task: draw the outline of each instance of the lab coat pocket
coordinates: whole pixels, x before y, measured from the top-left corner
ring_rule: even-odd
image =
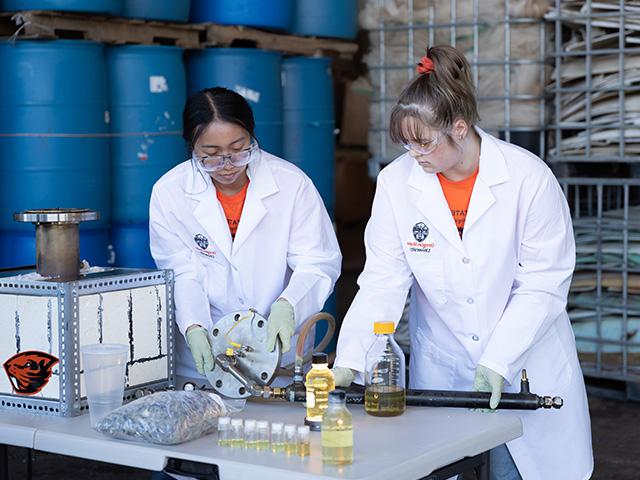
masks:
[[[447,304],[447,294],[444,270],[444,261],[440,258],[426,258],[420,262],[414,268],[413,272],[420,286],[430,303],[435,306]]]
[[[226,299],[228,286],[227,269],[225,265],[215,259],[209,259],[204,264],[205,266],[207,282],[207,294],[211,303],[219,303],[219,299]]]
[[[415,336],[413,344],[411,360],[413,364],[411,372],[411,384],[413,388],[424,389],[453,389],[455,382],[457,361],[455,357],[438,347],[435,343],[428,339],[420,329],[416,329]]]

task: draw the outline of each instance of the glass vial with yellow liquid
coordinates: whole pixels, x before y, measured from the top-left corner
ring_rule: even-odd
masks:
[[[244,423],[244,447],[247,449],[256,449],[258,446],[258,441],[256,427],[256,420],[252,419],[246,419]]]
[[[226,447],[231,446],[231,421],[230,417],[218,417],[218,445]]]
[[[346,395],[344,391],[340,390],[333,390],[329,395],[329,404],[323,415],[321,431],[322,457],[324,463],[336,465],[341,465],[353,463],[353,439],[352,416],[346,407]]]
[[[260,420],[256,422],[256,436],[257,438],[256,449],[260,451],[264,450],[268,450],[270,447],[270,440],[269,421]]]
[[[298,456],[303,457],[309,456],[311,452],[310,443],[310,429],[308,425],[298,426],[297,431],[297,452]]]
[[[271,449],[273,453],[281,453],[285,451],[284,430],[284,424],[280,422],[273,422],[271,426]]]
[[[365,361],[365,409],[368,414],[381,417],[389,417],[401,415],[405,411],[406,405],[405,374],[405,363],[404,354],[393,338],[395,327],[393,322],[374,322],[374,331],[376,338],[366,354]]]
[[[334,375],[328,367],[328,359],[326,353],[314,353],[312,359],[312,368],[307,374],[305,383],[306,393],[306,413],[305,424],[310,426],[311,430],[320,431],[324,411],[328,408],[328,393],[335,389]]]
[[[286,454],[290,456],[296,454],[297,449],[296,434],[296,425],[292,424],[285,424],[284,427],[284,446],[285,444],[284,450]]]
[[[237,418],[232,418],[231,423],[230,446],[235,447],[244,447],[244,432],[243,419]]]

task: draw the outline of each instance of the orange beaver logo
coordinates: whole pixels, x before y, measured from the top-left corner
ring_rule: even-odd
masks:
[[[47,385],[52,373],[52,367],[59,362],[59,359],[47,353],[38,351],[25,351],[17,354],[5,361],[3,365],[6,372],[16,393],[28,395],[33,395],[38,393]]]

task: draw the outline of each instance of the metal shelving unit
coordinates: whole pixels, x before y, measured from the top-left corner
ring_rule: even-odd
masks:
[[[465,52],[473,68],[473,75],[478,91],[481,127],[507,140],[521,145],[541,155],[545,152],[545,115],[543,86],[547,83],[548,69],[544,64],[547,53],[545,23],[542,18],[543,11],[539,9],[537,18],[526,16],[532,13],[508,0],[455,0],[437,5],[425,0],[410,0],[395,3],[401,5],[400,9],[391,12],[384,0],[369,0],[365,10],[365,25],[370,31],[371,51],[366,58],[375,94],[372,103],[369,143],[372,154],[370,173],[375,176],[381,168],[404,151],[388,141],[388,119],[391,109],[402,89],[415,75],[415,65],[427,45],[450,44]]]
[[[569,202],[573,219],[577,251],[577,263],[568,304],[569,313],[574,329],[578,351],[584,373],[588,376],[635,383],[640,382],[640,179],[603,179],[565,178],[560,181]]]
[[[559,172],[568,173],[568,168],[561,168],[561,164],[608,163],[636,163],[640,157],[640,46],[640,2],[626,0],[575,1],[555,0],[554,8],[545,16],[554,26],[554,47],[551,53],[554,69],[549,91],[552,98],[552,121],[548,127],[550,144],[547,160]],[[607,164],[600,167],[603,175],[607,173]]]

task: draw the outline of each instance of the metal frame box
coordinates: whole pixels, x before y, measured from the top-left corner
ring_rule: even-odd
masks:
[[[93,268],[76,281],[66,282],[47,281],[31,270],[17,270],[0,273],[0,326],[5,332],[0,337],[0,358],[5,370],[0,373],[0,408],[57,416],[75,416],[84,413],[88,410],[81,362],[80,347],[94,343],[121,343],[130,346],[126,370],[125,401],[134,398],[137,390],[166,388],[175,386],[174,339],[173,272],[169,270],[140,270],[101,268]]]

